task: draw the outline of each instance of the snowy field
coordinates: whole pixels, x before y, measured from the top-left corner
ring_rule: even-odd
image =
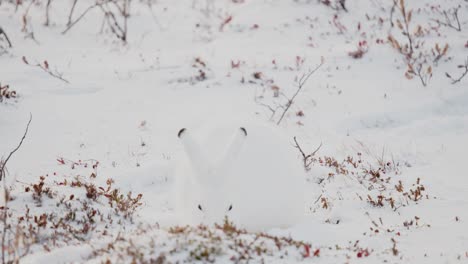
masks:
[[[0,203],[1,263],[318,263],[468,263],[468,73],[468,1],[463,0],[202,0],[0,0],[0,157],[4,168]],[[207,131],[219,131],[221,123],[246,128],[262,125],[285,138],[283,143],[266,133],[246,142],[244,148],[264,139],[258,155],[251,155],[249,166],[236,165],[246,171],[240,177],[252,179],[248,186],[233,185],[234,192],[257,190],[260,203],[242,223],[227,219],[214,224],[188,226],[176,212],[178,196],[183,192],[177,183],[179,161],[187,157],[178,135],[180,128],[187,128],[203,150],[213,141]],[[286,227],[275,226],[292,206],[286,202],[294,193],[288,183],[279,184],[274,176],[283,163],[272,158],[280,152],[289,158],[283,161],[304,173],[305,202],[303,217],[297,223]],[[24,135],[31,116],[31,122],[20,148],[7,160]],[[206,151],[208,161],[219,159],[217,152]],[[274,185],[284,187],[284,191],[265,194]],[[263,218],[266,208],[273,208],[278,214]],[[254,223],[266,228],[257,230],[243,228]]]

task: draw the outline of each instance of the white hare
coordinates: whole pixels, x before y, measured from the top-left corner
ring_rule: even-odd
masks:
[[[178,167],[176,190],[179,195],[177,210],[182,221],[189,224],[203,224],[222,223],[226,216],[238,226],[251,230],[259,231],[277,227],[287,227],[298,222],[304,214],[304,195],[303,188],[305,181],[305,174],[291,144],[268,127],[256,126],[218,129],[211,134],[205,133],[206,140],[202,141],[194,135],[190,129],[181,129],[178,135],[187,155],[186,165]]]

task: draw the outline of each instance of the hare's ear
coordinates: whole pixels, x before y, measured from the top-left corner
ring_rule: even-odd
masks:
[[[197,143],[193,139],[188,132],[186,128],[182,128],[178,133],[178,137],[180,138],[186,152],[194,169],[195,169],[198,174],[202,175],[206,173],[209,168],[209,164],[207,158],[202,154],[204,154]]]
[[[241,150],[247,136],[247,131],[244,127],[240,127],[234,135],[232,139],[230,144],[227,147],[225,152],[220,161],[218,165],[221,170],[229,170],[234,161],[237,157],[239,154],[240,150]]]

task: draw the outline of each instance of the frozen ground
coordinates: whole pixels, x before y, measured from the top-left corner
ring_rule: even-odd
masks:
[[[404,44],[408,42],[397,24],[402,12],[396,7],[392,15],[392,1],[374,0],[345,1],[347,12],[334,2],[280,0],[210,1],[131,1],[127,44],[116,38],[107,25],[102,28],[103,12],[95,7],[65,34],[60,34],[65,28],[72,1],[51,1],[49,26],[45,26],[45,0],[30,5],[27,0],[15,10],[15,1],[0,1],[0,26],[8,35],[13,47],[8,49],[4,36],[0,36],[0,83],[17,92],[18,97],[0,102],[0,154],[5,158],[18,143],[31,113],[33,117],[25,142],[8,163],[8,179],[17,178],[11,188],[12,199],[7,205],[10,212],[7,241],[14,241],[17,226],[25,227],[18,243],[5,245],[7,260],[22,254],[23,263],[104,262],[168,262],[201,260],[222,262],[241,261],[276,263],[308,262],[315,263],[466,263],[468,259],[468,178],[465,152],[468,147],[468,76],[454,85],[445,73],[460,77],[468,52],[468,3],[464,1],[406,1],[406,11],[413,9],[410,31],[418,45],[415,49],[428,55],[422,71],[433,73],[426,87],[416,75],[412,80],[405,77],[405,57],[387,42],[390,34]],[[274,229],[262,235],[233,231],[230,226],[222,228],[167,228],[172,222],[170,191],[174,181],[169,164],[184,152],[176,136],[181,127],[216,126],[217,122],[241,122],[276,123],[283,110],[273,115],[269,109],[286,103],[296,90],[297,79],[321,63],[322,57],[325,63],[308,80],[277,129],[289,136],[293,149],[295,137],[306,154],[323,145],[313,157],[307,176],[309,214],[305,222],[286,229]],[[436,23],[445,21],[443,10],[451,12],[457,5],[461,31]],[[126,208],[114,209],[122,200],[110,198],[115,187],[122,193],[132,192]],[[95,2],[84,0],[76,3],[75,18]],[[48,63],[48,70],[62,76],[69,84],[33,65]],[[436,60],[435,42],[443,49],[448,42],[448,52]],[[363,41],[363,57],[354,59],[351,55]],[[89,196],[91,183],[99,187],[97,197]],[[38,191],[41,175],[47,192]],[[297,150],[297,166],[302,166],[302,157]],[[416,33],[419,24],[423,33]]]

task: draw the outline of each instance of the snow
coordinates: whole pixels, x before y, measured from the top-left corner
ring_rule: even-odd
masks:
[[[229,262],[234,254],[232,234],[213,229],[223,242],[207,237],[207,231],[196,229],[170,233],[167,227],[176,224],[172,194],[175,184],[173,164],[185,154],[176,133],[183,127],[198,130],[205,137],[203,127],[217,127],[221,122],[241,126],[246,123],[273,126],[287,137],[299,170],[302,166],[302,158],[293,141],[294,135],[307,155],[322,143],[306,176],[307,206],[309,210],[305,220],[288,228],[270,228],[266,234],[300,240],[311,245],[311,256],[303,258],[303,247],[288,246],[280,253],[265,236],[266,257],[266,263],[298,262],[329,263],[345,262],[354,263],[465,263],[468,259],[468,180],[465,163],[468,146],[468,77],[453,85],[445,75],[459,76],[468,52],[468,4],[447,0],[406,1],[409,9],[413,9],[414,29],[418,23],[429,30],[423,37],[425,50],[430,50],[434,43],[449,44],[448,54],[433,67],[433,75],[425,88],[417,77],[409,80],[404,76],[407,67],[402,56],[385,41],[390,33],[404,43],[405,39],[397,27],[391,28],[389,20],[392,1],[346,1],[348,12],[335,10],[317,1],[272,0],[220,1],[161,1],[132,1],[128,43],[124,44],[106,28],[100,32],[103,17],[99,9],[92,10],[66,34],[60,34],[65,28],[71,1],[51,1],[50,26],[45,26],[45,3],[33,4],[29,12],[26,32],[22,31],[26,3],[17,8],[7,1],[0,1],[0,23],[14,46],[0,57],[0,84],[17,91],[19,98],[0,102],[0,157],[5,158],[20,140],[31,112],[33,119],[26,140],[8,163],[8,178],[17,177],[11,188],[9,207],[15,218],[25,214],[26,205],[36,217],[45,212],[61,213],[67,210],[56,205],[58,198],[43,197],[40,204],[24,189],[45,176],[45,183],[60,197],[75,196],[86,202],[86,190],[56,183],[78,179],[105,188],[107,179],[112,178],[122,193],[142,194],[142,203],[131,219],[116,214],[115,221],[96,221],[95,230],[83,236],[84,241],[73,238],[43,245],[34,245],[22,261],[26,263],[102,262],[109,258],[114,262],[130,262],[125,250],[135,247],[148,259],[164,255],[167,261],[187,260],[196,247],[191,240],[216,248],[216,262]],[[273,84],[288,98],[294,94],[298,78],[319,64],[323,56],[324,65],[310,77],[279,126],[274,125],[281,113],[280,108],[274,116],[266,106],[286,105],[287,98],[274,96]],[[460,5],[461,32],[438,25],[433,19],[445,19],[433,9],[448,9]],[[107,216],[113,212],[104,196],[89,204]],[[370,49],[359,60],[348,56],[365,39]],[[46,61],[52,71],[61,73],[68,84],[32,65]],[[380,194],[395,199],[395,209],[384,198],[382,207],[368,203],[368,194],[376,202]],[[414,201],[403,194],[422,186],[422,197]],[[366,170],[381,168],[381,179],[372,181]],[[75,16],[84,11],[93,1],[78,1]],[[325,157],[336,159],[339,167],[326,165]],[[256,233],[240,235],[250,244]],[[101,250],[115,240],[117,249]],[[362,160],[356,167],[345,159]],[[81,203],[74,198],[72,208],[81,208]],[[396,190],[400,180],[405,192]],[[262,256],[254,256],[253,262],[261,262]],[[312,256],[315,249],[320,249],[320,256]],[[230,15],[233,19],[220,29]],[[394,255],[392,238],[398,253]],[[34,42],[27,33],[34,32]],[[97,170],[90,167],[98,161]],[[23,55],[31,65],[23,63]],[[88,177],[96,171],[97,178]],[[262,73],[259,80],[254,73]]]

